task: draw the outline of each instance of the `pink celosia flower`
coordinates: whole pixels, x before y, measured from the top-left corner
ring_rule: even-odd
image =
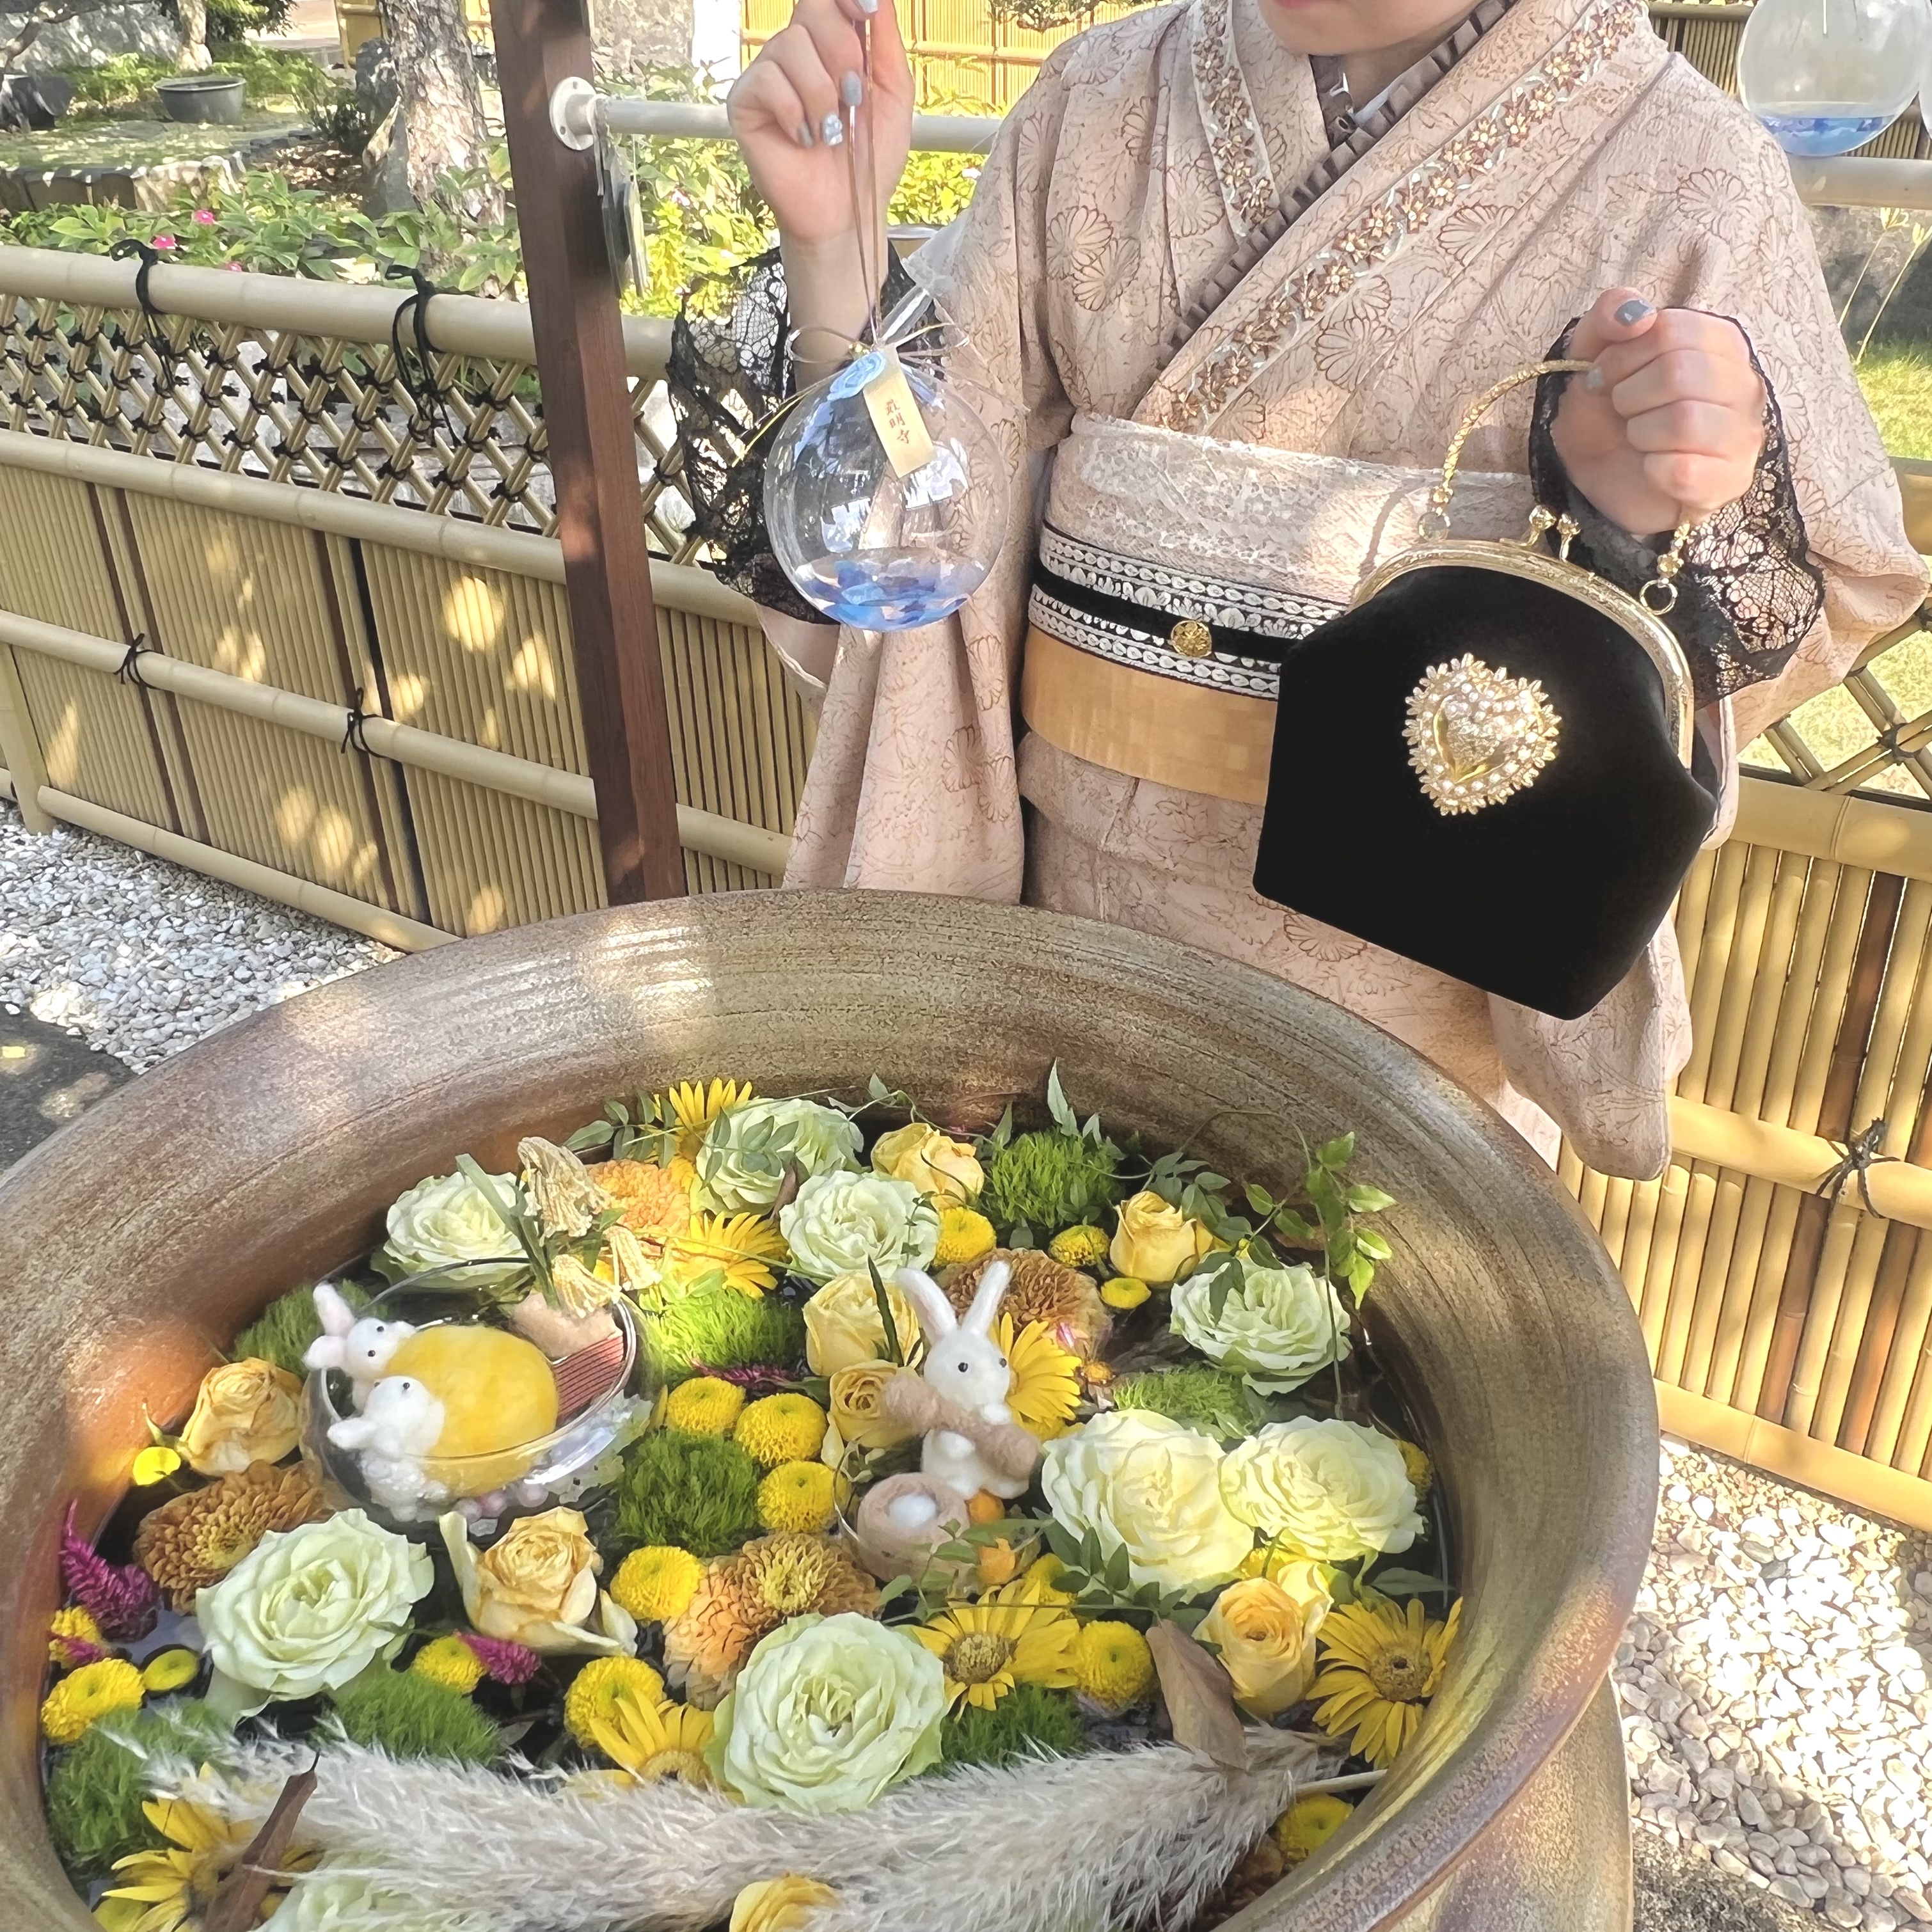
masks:
[[[58,1563],[61,1580],[66,1593],[92,1615],[104,1635],[131,1637],[145,1634],[154,1622],[158,1594],[156,1584],[136,1564],[118,1568],[109,1563],[74,1532],[76,1504],[70,1501],[63,1522]]]
[[[458,1633],[484,1666],[487,1676],[497,1682],[513,1686],[528,1683],[542,1666],[542,1658],[537,1652],[512,1641],[490,1638],[471,1631]]]

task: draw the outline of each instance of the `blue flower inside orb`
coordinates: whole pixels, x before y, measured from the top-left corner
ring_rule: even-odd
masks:
[[[1742,100],[1788,154],[1819,158],[1844,153],[1874,138],[1903,113],[1920,90],[1932,52],[1932,0],[1757,0],[1744,33],[1738,56],[1738,85]]]

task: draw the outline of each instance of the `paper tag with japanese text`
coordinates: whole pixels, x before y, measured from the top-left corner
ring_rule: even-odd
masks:
[[[883,366],[865,382],[862,392],[875,430],[896,475],[903,478],[922,467],[932,459],[935,448],[896,352],[887,348],[872,352]]]

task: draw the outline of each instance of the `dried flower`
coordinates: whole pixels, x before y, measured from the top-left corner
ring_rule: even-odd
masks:
[[[671,1390],[667,1399],[664,1420],[668,1426],[698,1436],[724,1436],[731,1432],[746,1404],[744,1390],[728,1380],[700,1376],[686,1381]]]
[[[183,1613],[192,1610],[196,1592],[219,1582],[271,1532],[287,1530],[325,1517],[330,1513],[319,1489],[304,1465],[286,1468],[256,1462],[202,1489],[176,1497],[147,1514],[136,1531],[133,1549],[136,1562],[165,1592],[172,1608]]]
[[[1020,1328],[1038,1322],[1059,1342],[1082,1356],[1094,1354],[1111,1324],[1092,1278],[1040,1250],[997,1249],[952,1274],[944,1285],[950,1300],[960,1315],[966,1313],[985,1268],[997,1258],[1007,1262],[1010,1270],[1010,1283],[1000,1307]]]
[[[64,1746],[76,1743],[93,1722],[111,1712],[138,1708],[144,1701],[145,1689],[139,1670],[124,1659],[109,1656],[82,1665],[55,1685],[40,1706],[40,1732],[50,1744]]]
[[[82,1606],[74,1606],[55,1612],[50,1624],[49,1660],[56,1667],[70,1670],[107,1654],[101,1631],[94,1616]]]
[[[794,1392],[764,1397],[746,1407],[738,1419],[733,1438],[760,1466],[769,1469],[781,1463],[815,1458],[823,1441],[827,1419],[826,1412],[808,1396]]]
[[[645,1706],[654,1706],[664,1700],[664,1685],[662,1675],[650,1664],[632,1656],[596,1658],[580,1670],[566,1694],[563,1716],[566,1729],[582,1742],[595,1742],[594,1724],[614,1721],[614,1707],[620,1696],[631,1697]]]
[[[1107,1257],[1110,1239],[1105,1229],[1090,1223],[1082,1223],[1066,1229],[1054,1237],[1048,1244],[1048,1252],[1053,1258],[1071,1267],[1093,1268]]]
[[[757,1503],[760,1523],[768,1531],[815,1533],[829,1529],[836,1517],[835,1472],[821,1462],[801,1460],[781,1463],[761,1480]]]
[[[688,1606],[704,1574],[703,1562],[690,1552],[675,1546],[659,1545],[635,1550],[624,1558],[609,1587],[615,1600],[640,1623],[666,1622],[680,1615]]]
[[[63,1520],[58,1564],[63,1590],[92,1614],[104,1633],[111,1637],[134,1637],[145,1634],[154,1624],[158,1594],[154,1582],[136,1564],[119,1568],[109,1563],[76,1534],[74,1528],[78,1504],[70,1501]]]
[[[968,1263],[990,1252],[997,1244],[997,1235],[992,1223],[983,1214],[964,1206],[949,1205],[941,1208],[938,1236],[932,1261],[934,1268],[944,1268]]]
[[[475,1649],[460,1636],[448,1635],[435,1639],[418,1652],[408,1666],[411,1672],[447,1689],[466,1696],[473,1692],[486,1674],[483,1662]]]
[[[196,1472],[209,1477],[235,1472],[258,1462],[278,1462],[294,1448],[300,1437],[302,1384],[298,1378],[262,1359],[250,1358],[218,1365],[205,1376],[180,1438],[182,1450]]]
[[[578,1240],[588,1234],[599,1216],[613,1204],[609,1195],[592,1178],[576,1154],[540,1137],[530,1136],[520,1140],[517,1150],[524,1186],[546,1232]]]
[[[1108,1620],[1088,1622],[1081,1628],[1073,1658],[1079,1691],[1110,1714],[1123,1711],[1144,1698],[1152,1688],[1155,1672],[1150,1650],[1142,1634],[1128,1624]]]

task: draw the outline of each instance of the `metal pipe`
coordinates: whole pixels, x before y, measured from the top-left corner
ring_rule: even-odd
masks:
[[[567,109],[560,109],[560,128],[579,136],[590,131],[585,123],[586,114],[594,113],[596,124],[611,133],[657,137],[724,140],[732,139],[723,105],[645,100],[632,97],[586,93],[571,100]],[[982,154],[988,152],[1002,124],[1000,117],[916,114],[913,121],[912,147],[917,151]]]
[[[1790,166],[1802,200],[1808,206],[1893,208],[1922,211],[1932,208],[1932,160],[1844,156],[1826,158],[1790,158]]]

